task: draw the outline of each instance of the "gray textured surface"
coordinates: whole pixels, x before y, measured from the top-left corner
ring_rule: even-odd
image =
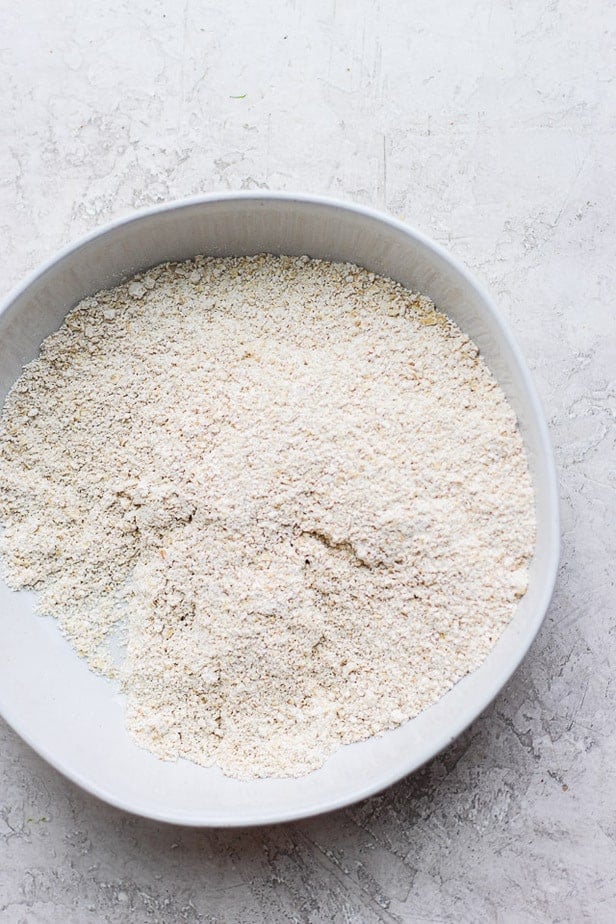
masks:
[[[615,399],[616,331],[614,300],[616,112],[613,78],[616,18],[611,0],[460,0],[282,3],[113,2],[90,9],[71,0],[25,0],[0,8],[1,81],[0,214],[4,289],[74,236],[132,208],[202,191],[256,187],[324,192],[386,208],[446,244],[486,281],[511,322],[532,367],[551,422],[562,477],[563,561],[557,592],[543,631],[517,675],[492,707],[454,746],[415,777],[352,809],[292,826],[234,833],[183,831],[128,817],[87,797],[44,764],[4,724],[0,729],[0,922],[9,922],[414,922],[611,922],[616,912],[616,784],[614,590]]]

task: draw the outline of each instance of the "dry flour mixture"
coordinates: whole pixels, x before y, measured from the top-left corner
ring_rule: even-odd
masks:
[[[95,669],[119,678],[127,698],[127,726],[137,742],[163,758],[185,757],[237,777],[301,775],[319,766],[335,748],[393,728],[435,701],[486,657],[525,592],[534,539],[533,492],[515,416],[472,342],[425,298],[353,265],[262,255],[163,265],[79,304],[24,371],[5,404],[0,437],[0,505],[4,570],[10,586],[35,588],[40,613],[54,616],[79,654]]]

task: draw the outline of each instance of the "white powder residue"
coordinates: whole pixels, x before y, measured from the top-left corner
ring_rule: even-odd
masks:
[[[318,767],[335,748],[393,728],[434,702],[486,658],[525,591],[535,529],[532,487],[514,413],[470,340],[425,298],[353,265],[265,255],[165,264],[79,304],[26,368],[5,404],[0,435],[0,514],[5,528],[1,548],[10,586],[35,588],[40,612],[57,618],[65,634],[94,669],[119,677],[127,696],[127,727],[140,744],[166,759],[182,756],[240,778],[299,775]],[[124,632],[126,655],[118,665],[111,653]]]

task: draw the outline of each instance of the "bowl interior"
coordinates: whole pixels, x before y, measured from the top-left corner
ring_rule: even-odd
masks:
[[[67,311],[85,296],[114,285],[134,273],[164,261],[185,259],[200,253],[215,255],[283,253],[354,262],[430,296],[477,344],[516,411],[529,456],[537,503],[537,541],[528,590],[507,629],[482,667],[455,686],[442,700],[410,722],[380,737],[342,748],[320,769],[299,780],[237,781],[185,761],[165,763],[137,747],[124,730],[123,699],[110,682],[91,673],[61,636],[53,620],[34,617],[32,594],[12,592],[0,581],[0,641],[5,663],[0,675],[0,711],[21,736],[58,769],[91,792],[122,808],[157,819],[196,825],[248,825],[297,818],[344,805],[373,793],[420,766],[455,738],[490,703],[518,665],[537,632],[551,596],[558,559],[558,515],[555,470],[546,425],[527,370],[514,342],[484,291],[465,270],[437,246],[402,224],[368,210],[314,198],[278,195],[238,194],[206,197],[148,211],[89,236],[44,267],[10,296],[0,316],[0,395],[2,401],[27,361],[35,357],[42,340],[60,325]]]

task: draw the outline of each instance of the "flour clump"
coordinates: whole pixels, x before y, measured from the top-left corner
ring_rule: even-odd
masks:
[[[0,429],[0,508],[4,573],[12,588],[34,588],[39,612],[56,618],[68,639],[93,669],[118,679],[127,697],[127,727],[138,742],[164,759],[187,758],[240,778],[301,775],[319,767],[336,748],[394,727],[433,703],[486,658],[525,592],[535,528],[532,485],[515,415],[472,342],[426,298],[356,266],[303,258],[262,255],[163,264],[78,304],[29,364],[7,398]]]

